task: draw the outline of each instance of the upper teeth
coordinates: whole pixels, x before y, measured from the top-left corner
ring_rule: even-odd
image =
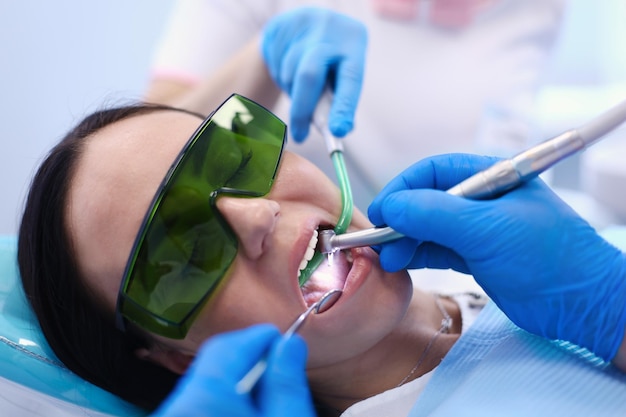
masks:
[[[299,272],[305,269],[308,263],[312,258],[315,252],[317,246],[318,240],[318,234],[317,230],[315,230],[309,242],[303,258],[300,263],[299,268]]]

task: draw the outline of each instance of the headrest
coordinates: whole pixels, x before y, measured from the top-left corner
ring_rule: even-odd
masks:
[[[44,394],[55,399],[57,403],[61,400],[80,409],[80,415],[101,415],[105,413],[115,416],[145,416],[146,413],[108,392],[101,389],[77,376],[62,365],[52,352],[41,332],[36,319],[27,302],[21,287],[17,264],[17,239],[13,236],[0,236],[0,386],[8,380]],[[48,415],[39,409],[37,415]],[[12,383],[11,393],[16,391]],[[7,392],[4,388],[0,388],[0,392]],[[88,411],[93,409],[94,413]]]

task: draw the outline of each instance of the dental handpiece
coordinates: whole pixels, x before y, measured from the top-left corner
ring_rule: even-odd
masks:
[[[626,101],[624,101],[578,128],[569,130],[553,138],[547,140],[510,158],[498,162],[492,166],[468,178],[446,191],[450,194],[472,199],[487,199],[499,196],[534,178],[560,161],[595,143],[600,139],[626,121]],[[318,250],[325,254],[340,250],[380,244],[401,238],[403,235],[389,227],[381,227],[368,229],[337,235],[331,230],[324,230],[319,234]]]

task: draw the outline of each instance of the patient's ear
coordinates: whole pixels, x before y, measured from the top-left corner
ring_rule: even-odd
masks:
[[[156,347],[152,349],[141,348],[135,351],[136,356],[141,359],[153,362],[177,374],[182,375],[187,369],[193,360],[195,356],[178,350],[164,347]]]

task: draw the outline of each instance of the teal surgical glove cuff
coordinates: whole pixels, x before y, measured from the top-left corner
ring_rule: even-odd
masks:
[[[492,165],[496,159],[467,155],[444,155],[418,162],[388,184],[369,208],[369,217],[373,224],[390,226],[407,237],[381,246],[380,257],[383,268],[390,270],[405,268],[450,268],[473,275],[475,279],[512,321],[525,330],[552,339],[567,340],[587,348],[606,360],[613,359],[623,338],[626,325],[626,258],[623,253],[600,237],[593,228],[560,199],[540,180],[534,180],[494,200],[478,201],[453,196],[443,192],[473,174]]]
[[[362,87],[367,41],[367,32],[363,24],[349,17],[330,10],[311,7],[304,7],[283,13],[272,19],[263,30],[261,43],[262,55],[273,79],[281,89],[291,97],[290,130],[293,137],[299,143],[307,137],[313,113],[327,83],[331,84],[334,94],[328,121],[330,130],[335,136],[343,137],[353,128],[354,116]]]
[[[205,343],[188,371],[182,378],[173,392],[151,417],[227,416],[248,417],[289,417],[295,415],[309,417],[315,416],[304,370],[306,361],[307,351],[304,340],[297,335],[288,339],[282,338],[276,327],[269,325],[257,325],[247,329],[218,335]],[[251,394],[242,395],[236,392],[235,387],[240,380],[269,349],[268,366],[256,390]]]

